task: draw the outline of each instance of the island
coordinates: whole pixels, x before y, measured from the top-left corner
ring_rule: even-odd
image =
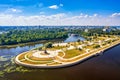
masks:
[[[120,42],[120,36],[112,35],[105,35],[101,36],[95,35],[94,36],[90,36],[87,40],[81,41],[82,40],[78,40],[75,42],[70,42],[66,43],[64,42],[56,43],[52,43],[50,42],[46,43],[41,47],[39,47],[35,49],[25,52],[22,53],[16,56],[15,61],[16,64],[27,67],[34,68],[58,68],[65,67],[77,64],[86,60],[94,56],[103,55],[104,51],[105,51],[119,44]]]

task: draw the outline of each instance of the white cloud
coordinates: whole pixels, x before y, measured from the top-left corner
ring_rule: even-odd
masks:
[[[10,8],[5,11],[7,13],[21,13],[22,11],[22,10],[14,8]]]
[[[60,7],[56,5],[53,5],[48,7],[51,9],[58,9]]]
[[[114,13],[109,17],[120,17],[120,13]]]
[[[90,15],[81,13],[81,14],[77,16],[73,16],[73,17],[78,19],[87,18],[92,18],[99,17],[98,14],[96,14]]]
[[[95,17],[96,17],[99,15],[97,14],[92,15]]]
[[[64,6],[64,5],[60,3],[59,5],[52,5],[47,8],[53,9],[57,9]]]
[[[120,25],[120,18],[112,17],[106,16],[106,17],[98,15],[98,14],[89,15],[87,14],[83,14],[81,13],[80,15],[76,16],[69,16],[69,15],[64,13],[59,13],[61,14],[48,15],[50,16],[46,15],[42,15],[44,14],[41,15],[27,16],[16,16],[8,14],[0,14],[0,25]]]

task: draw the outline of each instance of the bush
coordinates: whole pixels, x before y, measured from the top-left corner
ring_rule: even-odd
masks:
[[[99,48],[100,46],[101,45],[96,45],[92,48]]]
[[[52,48],[52,42],[49,42],[43,45],[45,46],[43,47],[48,48]]]

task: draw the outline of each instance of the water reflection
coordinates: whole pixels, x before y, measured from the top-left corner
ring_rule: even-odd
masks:
[[[78,36],[70,36],[63,42],[74,42],[78,40],[82,40],[80,41],[86,40],[82,37]]]
[[[20,53],[23,52],[30,50],[39,46],[43,46],[42,45],[40,42],[39,44],[31,45],[33,46],[29,45],[23,46],[22,47],[18,46],[14,48],[4,48],[0,49],[0,56],[7,55],[15,56]]]

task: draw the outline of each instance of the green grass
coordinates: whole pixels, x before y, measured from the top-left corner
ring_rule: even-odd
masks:
[[[19,60],[26,59],[23,57],[27,54],[23,53],[19,55],[21,56],[18,57]]]
[[[56,62],[51,62],[53,63],[49,63],[46,65],[60,65],[62,63]]]
[[[59,52],[58,55],[59,56],[61,57],[65,54],[63,52]]]
[[[78,49],[71,49],[73,50],[69,50],[65,51],[65,55],[64,58],[71,58],[79,55],[84,53],[84,51],[76,50]]]
[[[90,50],[94,49],[93,46],[95,45],[90,45],[92,46],[86,46],[86,49],[90,49]]]
[[[32,64],[45,64],[53,62],[54,61],[47,61],[43,62],[45,61],[38,62],[34,62],[26,60],[24,61],[23,62],[23,63]]]
[[[56,50],[66,48],[66,46],[55,46],[57,47],[47,48],[47,50]]]

